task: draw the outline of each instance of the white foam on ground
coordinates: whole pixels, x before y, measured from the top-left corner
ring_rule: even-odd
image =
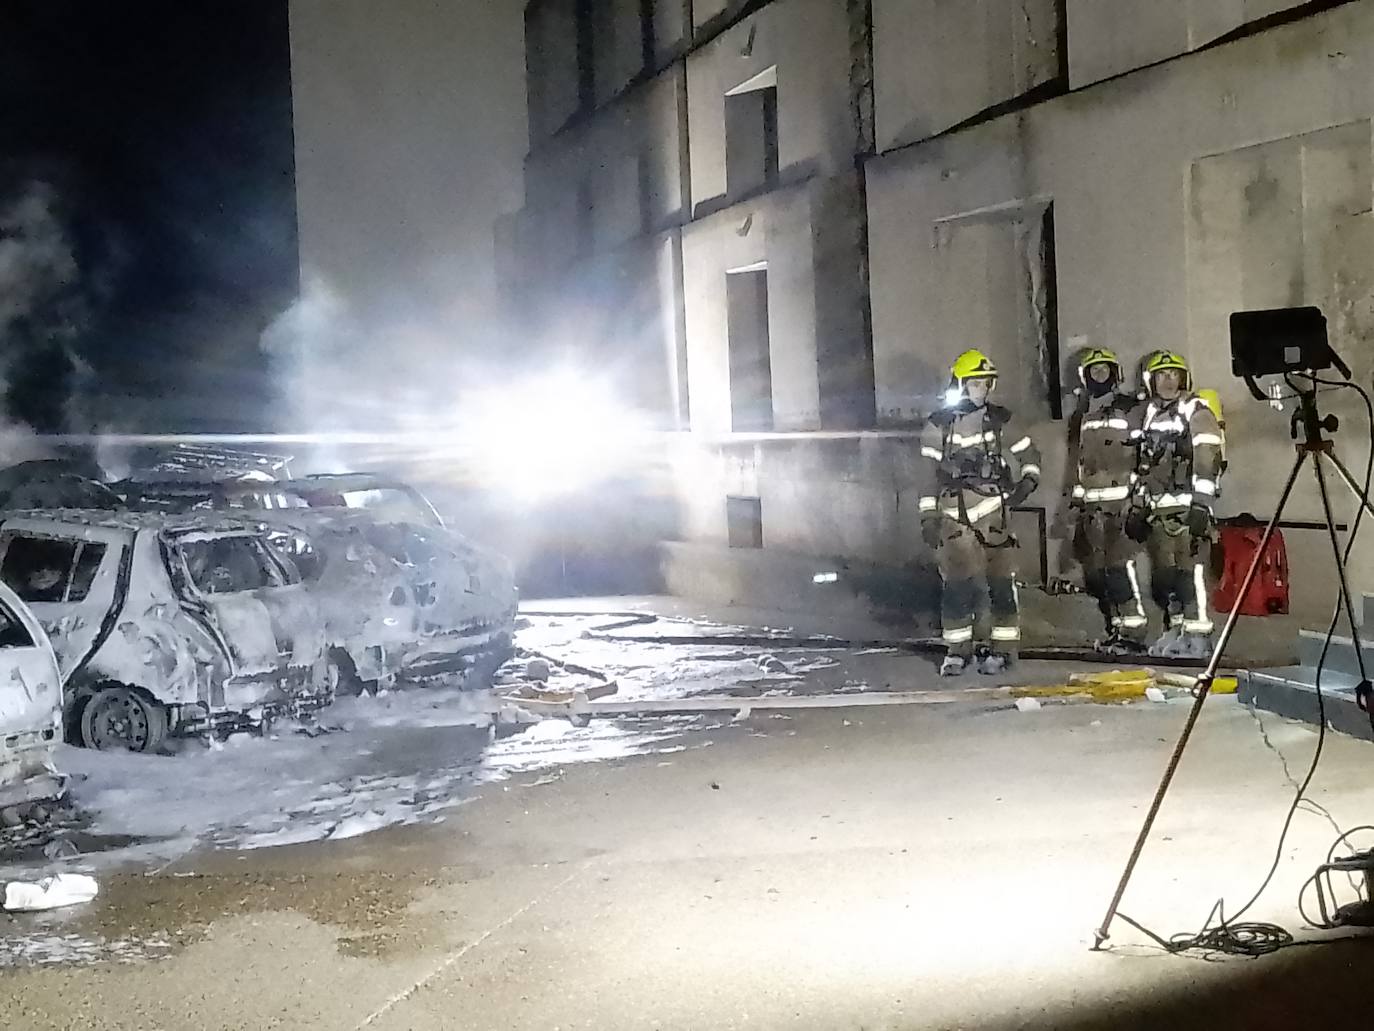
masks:
[[[200,741],[182,742],[178,756],[148,756],[94,752],[62,746],[58,764],[73,777],[73,799],[91,818],[92,834],[133,836],[141,842],[130,848],[82,856],[63,864],[63,869],[90,869],[129,859],[172,861],[201,844],[244,850],[356,836],[385,827],[435,820],[467,799],[480,784],[510,775],[575,763],[604,761],[662,749],[691,726],[691,721],[658,720],[633,726],[600,719],[580,728],[555,718],[501,740],[488,740],[491,692],[466,691],[440,683],[391,691],[383,696],[342,699],[319,714],[319,725],[331,731],[311,738],[281,724],[266,738],[242,734],[209,749]],[[835,665],[832,657],[797,649],[771,650],[701,643],[688,646],[583,638],[584,630],[607,623],[605,616],[535,619],[519,633],[518,644],[545,650],[557,659],[600,671],[618,681],[618,699],[672,699],[700,693],[717,694],[744,684],[788,684],[809,672]],[[655,629],[669,634],[754,633],[749,628],[664,620]],[[591,684],[586,675],[554,670],[556,686]],[[517,659],[498,680],[517,681],[526,663]]]
[[[144,940],[129,939],[97,940],[74,934],[61,934],[43,930],[0,935],[0,968],[41,965],[87,965],[97,963],[130,963],[162,958],[169,954],[173,946],[164,938]]]

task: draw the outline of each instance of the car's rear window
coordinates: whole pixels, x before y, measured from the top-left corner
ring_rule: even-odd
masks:
[[[88,594],[105,553],[105,544],[97,542],[69,540],[19,534],[13,534],[5,537],[4,558],[0,566],[0,577],[25,601],[31,603],[81,602]]]

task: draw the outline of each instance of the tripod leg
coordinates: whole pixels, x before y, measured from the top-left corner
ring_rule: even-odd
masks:
[[[1332,463],[1338,474],[1368,515],[1374,516],[1374,506],[1360,484],[1354,477],[1338,456],[1332,451],[1328,451],[1324,454]]]
[[[1362,644],[1359,634],[1352,621],[1352,641],[1361,660],[1362,675],[1360,684],[1356,687],[1356,699],[1358,705],[1369,717],[1374,728],[1374,687],[1363,673],[1363,659]],[[1366,514],[1374,515],[1374,506],[1366,493],[1334,451],[1328,449],[1325,453],[1332,463],[1340,477],[1359,502]],[[1348,598],[1348,587],[1345,587],[1346,593]]]
[[[1281,518],[1308,451],[1299,450],[1279,500],[1237,594],[1236,600],[1229,614],[1204,672],[1200,677],[1194,702],[1144,821],[1101,925],[1095,932],[1095,949],[1099,949],[1110,936],[1110,928],[1188,742],[1210,692],[1210,687],[1239,615],[1240,607],[1258,573],[1263,556]]]
[[[1353,605],[1330,502],[1322,460],[1323,451],[1314,456],[1313,466],[1322,503],[1340,587],[1341,599],[1351,631],[1354,648],[1362,682],[1368,681],[1359,634],[1359,628],[1355,620]],[[1343,470],[1337,461],[1333,458],[1339,472]]]

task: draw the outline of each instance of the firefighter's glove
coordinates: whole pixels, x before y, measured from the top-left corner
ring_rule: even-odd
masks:
[[[941,526],[939,519],[924,519],[921,525],[921,533],[923,541],[930,549],[935,550],[939,548],[942,542]]]
[[[1212,514],[1209,508],[1205,505],[1194,503],[1190,508],[1187,519],[1189,533],[1196,540],[1209,539],[1211,531]]]
[[[1151,530],[1150,522],[1144,509],[1134,508],[1127,514],[1124,526],[1124,531],[1129,538],[1138,543],[1145,543],[1149,538]]]
[[[1032,479],[1027,477],[1022,479],[1007,497],[1005,503],[1006,507],[1013,508],[1022,504],[1030,497],[1036,486],[1036,482]]]

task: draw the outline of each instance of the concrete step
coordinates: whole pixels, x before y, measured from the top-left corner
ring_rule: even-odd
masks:
[[[1338,634],[1333,636],[1322,670],[1358,678],[1359,666],[1353,641],[1350,636]],[[1315,669],[1321,656],[1326,635],[1324,631],[1301,629],[1298,638],[1298,664]],[[1374,680],[1374,638],[1366,639],[1362,637],[1361,645],[1366,669]]]
[[[1315,688],[1315,669],[1307,666],[1291,666],[1243,672],[1239,678],[1238,699],[1243,703],[1282,716],[1318,725],[1320,714],[1324,713],[1328,727],[1357,738],[1374,741],[1374,727],[1368,714],[1361,711],[1355,701],[1355,679],[1337,672],[1323,672],[1320,699]]]

